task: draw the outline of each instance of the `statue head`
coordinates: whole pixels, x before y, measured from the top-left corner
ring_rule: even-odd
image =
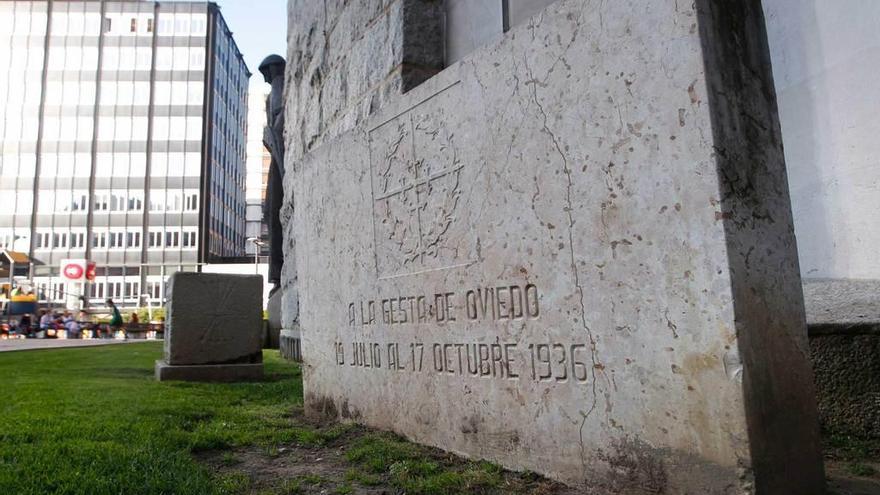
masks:
[[[267,56],[260,64],[259,71],[264,77],[265,82],[271,83],[274,78],[279,76],[283,77],[286,64],[285,60],[281,56],[274,54]]]

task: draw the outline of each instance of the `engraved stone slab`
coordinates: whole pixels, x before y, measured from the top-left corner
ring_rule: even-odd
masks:
[[[530,469],[602,494],[657,493],[822,493],[824,484],[801,289],[783,156],[760,2],[562,1],[554,3],[526,24],[402,96],[365,125],[321,147],[287,170],[285,192],[294,216],[286,226],[287,245],[295,245],[307,410],[395,431],[417,441],[519,469]]]
[[[258,275],[240,275],[176,272],[169,279],[169,297],[164,345],[164,360],[169,365],[210,365],[262,363],[262,278]]]

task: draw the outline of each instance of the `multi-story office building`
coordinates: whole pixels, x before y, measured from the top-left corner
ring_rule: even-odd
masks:
[[[246,186],[246,235],[248,239],[257,239],[261,242],[247,242],[246,247],[247,256],[258,256],[262,258],[268,255],[268,226],[264,220],[263,213],[263,204],[266,198],[268,174],[271,161],[271,156],[263,142],[263,130],[267,121],[265,104],[270,88],[260,77],[251,82],[248,113],[247,167]]]
[[[107,297],[135,306],[144,293],[161,302],[167,276],[178,270],[197,270],[202,263],[245,254],[245,169],[248,69],[216,4],[205,2],[0,0],[0,208],[0,247],[28,253],[33,261],[32,276],[44,297],[61,301],[62,281],[57,277],[61,259],[82,257],[98,263],[97,281],[88,289],[92,304],[102,304]]]

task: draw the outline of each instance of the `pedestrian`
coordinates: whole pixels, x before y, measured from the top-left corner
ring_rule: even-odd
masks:
[[[46,309],[40,311],[41,315],[39,321],[39,330],[37,333],[37,338],[45,338],[47,335],[51,320],[51,317],[49,313]]]
[[[106,302],[108,306],[112,311],[112,316],[109,325],[111,329],[111,338],[116,335],[117,332],[120,331],[123,325],[123,319],[121,314],[118,309],[113,300],[108,298]]]
[[[79,324],[76,319],[72,316],[70,312],[65,312],[63,321],[67,334],[67,339],[81,339],[81,328]]]

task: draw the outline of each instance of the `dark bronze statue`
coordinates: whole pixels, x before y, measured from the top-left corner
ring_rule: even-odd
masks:
[[[272,294],[280,287],[280,278],[284,259],[283,248],[283,230],[280,220],[280,212],[283,201],[284,153],[284,103],[283,99],[284,85],[285,60],[277,55],[270,55],[261,62],[259,70],[267,83],[272,84],[271,92],[266,101],[267,123],[264,129],[263,140],[264,144],[271,154],[271,163],[268,176],[267,193],[263,208],[263,216],[268,225],[269,237],[269,252],[270,260],[268,281],[274,285]]]

